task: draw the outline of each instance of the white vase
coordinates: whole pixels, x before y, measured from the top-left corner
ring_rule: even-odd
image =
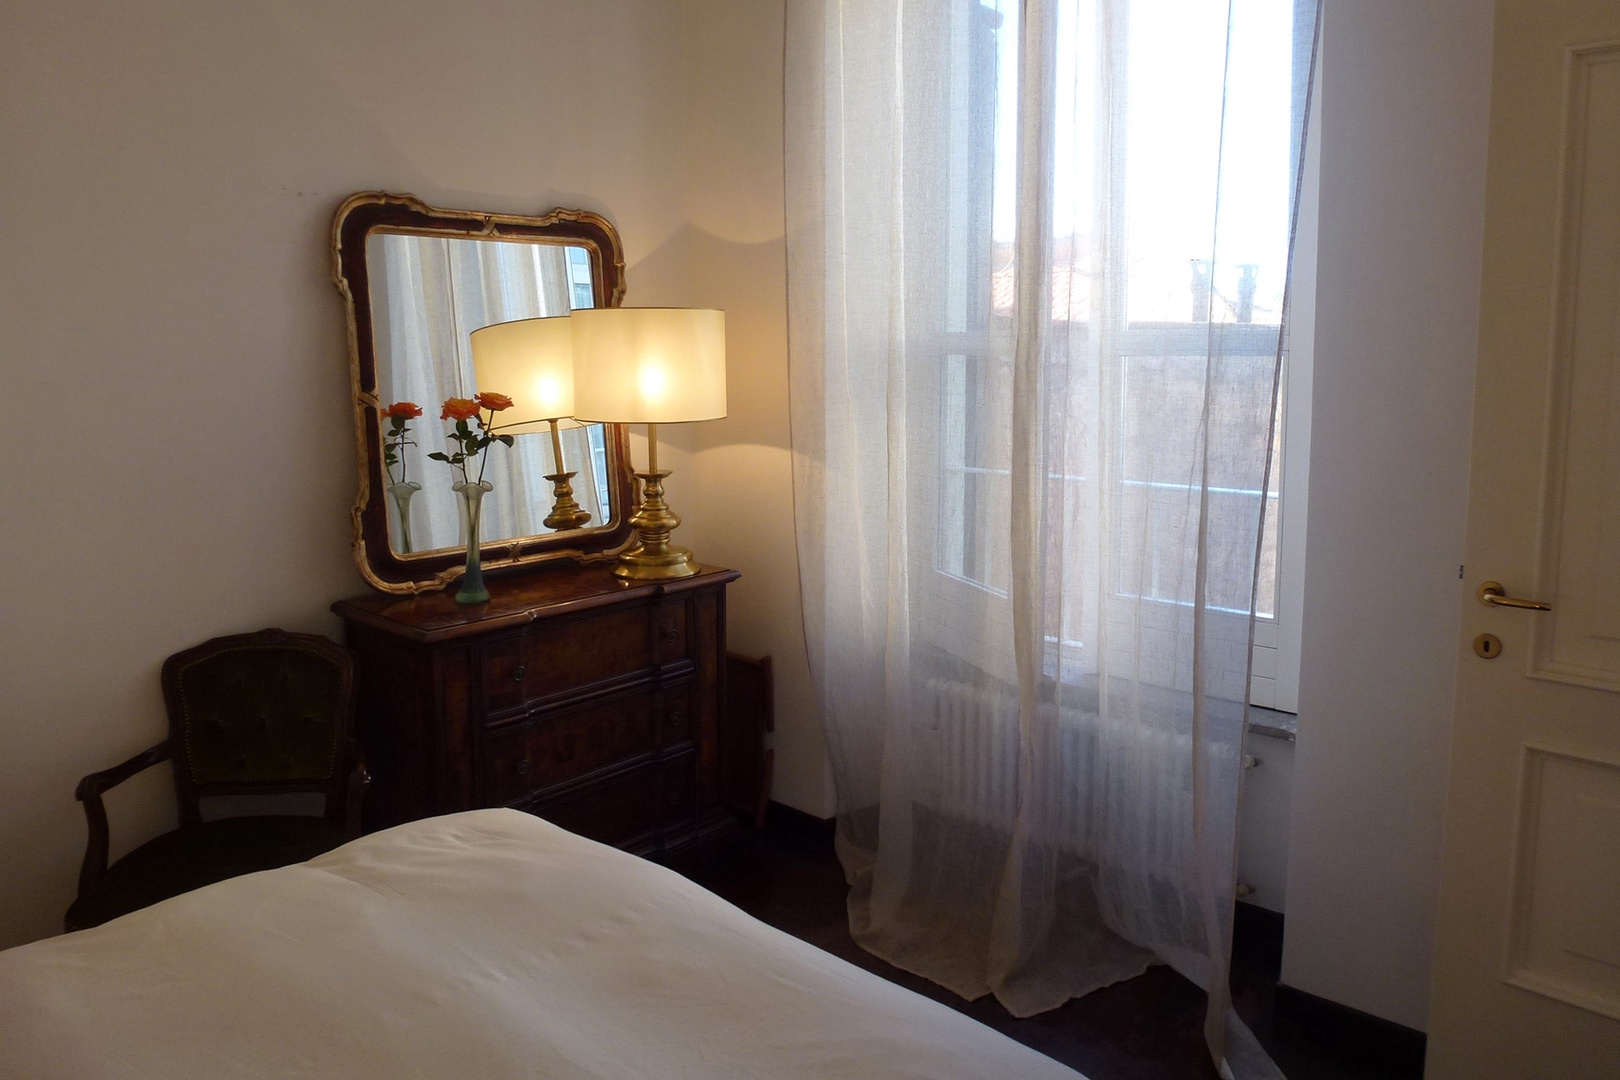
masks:
[[[422,487],[415,482],[404,481],[391,484],[387,490],[395,503],[397,514],[402,553],[409,554],[414,550],[412,541],[409,509],[411,498]]]

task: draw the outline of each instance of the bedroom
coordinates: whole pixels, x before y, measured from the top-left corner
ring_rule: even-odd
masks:
[[[146,5],[8,5],[0,31],[0,192],[6,205],[0,398],[10,407],[3,458],[13,465],[3,560],[8,607],[0,665],[0,948],[55,933],[72,894],[85,826],[71,795],[78,777],[149,747],[165,727],[156,674],[163,657],[209,637],[272,625],[338,636],[328,604],[364,589],[350,556],[347,513],[354,485],[342,308],[329,282],[327,233],[336,204],[356,190],[409,191],[434,205],[530,214],[565,205],[605,213],[625,239],[629,304],[718,307],[729,314],[730,416],[673,433],[666,450],[685,542],[708,560],[743,571],[730,600],[730,647],[777,660],[776,801],[821,818],[833,805],[800,628],[788,428],[782,148],[782,5],[748,0],[680,2],[209,5],[165,0]],[[1317,288],[1317,415],[1313,425],[1308,611],[1289,817],[1270,856],[1286,872],[1285,984],[1415,1030],[1426,1029],[1459,626],[1457,584],[1467,496],[1492,42],[1489,8],[1459,0],[1419,4],[1328,2],[1322,239]],[[174,800],[163,775],[148,775],[118,794],[114,853],[172,824]],[[1398,613],[1367,603],[1369,584],[1402,601]]]

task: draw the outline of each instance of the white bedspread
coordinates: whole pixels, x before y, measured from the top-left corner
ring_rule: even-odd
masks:
[[[712,1078],[1078,1078],[1078,1074],[933,1001],[900,988],[753,919],[671,871],[578,837],[517,811],[490,810],[421,821],[361,839],[308,863],[223,882],[92,929],[0,953],[0,1077],[17,1080],[435,1077],[477,1080]]]

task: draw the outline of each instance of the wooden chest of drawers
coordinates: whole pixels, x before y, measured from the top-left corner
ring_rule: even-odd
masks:
[[[426,816],[480,807],[510,806],[532,812],[573,831],[647,856],[669,855],[737,828],[738,813],[753,813],[762,748],[758,731],[733,731],[725,714],[725,588],[738,574],[709,567],[693,578],[663,583],[623,583],[605,567],[555,569],[491,582],[489,603],[462,608],[443,592],[418,597],[366,596],[334,604],[358,661],[358,731],[374,779],[366,807],[367,828],[379,828]]]

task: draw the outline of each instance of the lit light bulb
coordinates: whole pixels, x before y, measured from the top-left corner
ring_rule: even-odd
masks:
[[[642,369],[639,379],[640,390],[644,399],[651,401],[657,401],[663,397],[666,385],[667,378],[663,368],[655,366],[647,366]]]
[[[557,377],[547,373],[539,379],[536,389],[537,396],[542,406],[549,411],[553,407],[557,405],[561,396],[561,388]]]

